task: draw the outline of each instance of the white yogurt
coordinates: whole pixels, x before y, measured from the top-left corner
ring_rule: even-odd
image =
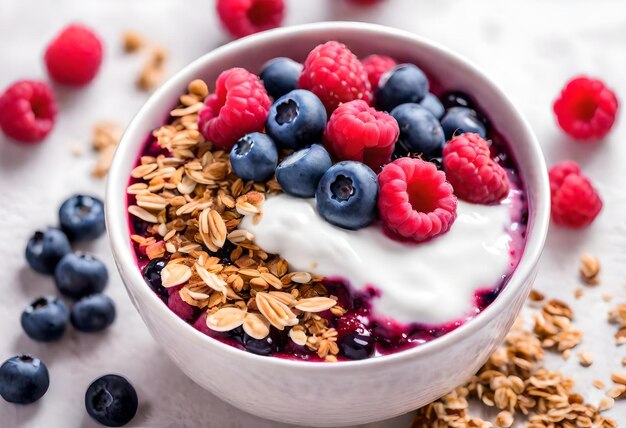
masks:
[[[262,220],[255,226],[247,216],[240,226],[253,233],[257,244],[267,252],[279,254],[287,260],[293,270],[306,271],[329,277],[341,277],[349,281],[352,287],[360,289],[370,285],[381,291],[381,295],[372,302],[375,315],[390,318],[401,323],[415,323],[438,324],[460,319],[469,314],[473,306],[474,291],[497,286],[508,269],[510,260],[509,249],[512,239],[506,230],[511,221],[511,204],[506,202],[495,206],[476,205],[459,201],[456,220],[449,232],[424,243],[417,244],[397,242],[386,236],[379,225],[373,225],[357,231],[348,231],[329,224],[317,214],[314,199],[300,199],[285,195],[268,198],[264,204]]]

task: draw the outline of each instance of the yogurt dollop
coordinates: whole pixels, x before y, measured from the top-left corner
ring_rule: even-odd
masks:
[[[254,234],[254,241],[267,252],[279,254],[288,261],[292,269],[311,272],[323,276],[344,278],[357,290],[371,285],[380,291],[380,296],[372,300],[374,314],[403,323],[439,324],[463,318],[472,312],[474,291],[497,286],[509,269],[511,260],[509,250],[513,238],[507,231],[511,221],[511,204],[508,200],[498,205],[488,206],[458,202],[456,221],[449,232],[430,241],[418,244],[394,241],[385,235],[380,225],[375,224],[356,231],[349,231],[331,225],[317,214],[314,199],[301,199],[282,194],[269,198],[263,205],[264,215],[258,224],[254,224],[249,217],[245,217],[240,226]]]

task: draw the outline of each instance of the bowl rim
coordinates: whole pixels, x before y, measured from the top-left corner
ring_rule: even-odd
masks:
[[[139,298],[151,300],[151,304],[167,322],[180,325],[181,334],[202,341],[204,346],[218,348],[235,358],[246,358],[277,367],[313,370],[334,370],[359,369],[366,366],[376,367],[432,354],[469,335],[482,328],[510,305],[523,283],[532,276],[544,246],[549,225],[550,199],[547,171],[544,158],[539,144],[527,121],[506,95],[483,70],[461,55],[431,40],[407,31],[377,24],[343,21],[304,24],[279,28],[251,35],[223,45],[205,54],[178,71],[153,93],[130,122],[118,146],[108,175],[105,195],[107,232],[115,260],[132,301],[131,287],[140,294]],[[517,267],[512,274],[507,284],[494,301],[478,314],[455,329],[429,342],[393,353],[356,361],[342,361],[332,364],[317,364],[307,361],[255,355],[224,343],[200,332],[174,314],[146,284],[136,264],[135,256],[132,252],[127,229],[126,198],[115,194],[124,182],[124,188],[128,182],[129,174],[123,167],[124,156],[138,136],[143,141],[146,135],[136,136],[142,118],[150,113],[173,88],[180,85],[183,78],[200,70],[208,63],[226,52],[281,39],[289,39],[290,35],[309,32],[317,34],[332,30],[369,32],[378,35],[406,39],[412,44],[427,46],[452,59],[461,63],[484,80],[486,87],[498,96],[518,121],[531,146],[528,162],[534,163],[539,185],[532,191],[536,193],[537,206],[531,206],[529,197],[529,210],[534,212],[532,227],[526,238],[524,252]],[[131,156],[138,156],[134,150]]]

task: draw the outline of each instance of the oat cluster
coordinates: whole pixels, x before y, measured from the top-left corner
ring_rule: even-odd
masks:
[[[111,165],[115,151],[122,135],[122,129],[118,124],[111,122],[102,122],[95,125],[93,129],[92,144],[93,149],[97,152],[97,158],[96,163],[92,171],[92,175],[97,178],[103,178],[107,175]]]
[[[149,259],[161,258],[167,255],[169,260],[161,274],[164,287],[180,287],[179,294],[183,301],[206,311],[206,324],[212,331],[223,332],[240,327],[253,338],[262,339],[270,335],[270,325],[281,331],[290,326],[289,338],[297,344],[306,346],[328,361],[335,361],[338,353],[337,332],[317,313],[329,310],[338,317],[345,313],[323,283],[324,278],[307,272],[290,272],[288,263],[278,255],[269,254],[255,244],[253,233],[237,227],[245,216],[256,222],[263,216],[262,206],[267,194],[279,193],[281,189],[275,179],[264,182],[245,182],[233,173],[227,153],[213,148],[198,130],[197,115],[209,90],[203,81],[195,80],[188,86],[188,93],[180,97],[180,105],[170,113],[172,121],[153,132],[156,142],[167,154],[141,157],[140,164],[130,173],[135,180],[126,191],[135,197],[136,203],[127,207],[130,214],[150,224],[146,236],[134,235],[130,238]]]
[[[122,35],[122,48],[128,54],[134,54],[139,52],[144,49],[148,51],[146,60],[137,78],[136,83],[137,87],[144,91],[150,91],[159,85],[163,79],[165,72],[165,63],[168,56],[162,47],[150,42],[135,31],[129,30]]]
[[[626,373],[613,373],[612,378],[614,384],[596,406],[584,402],[583,397],[574,390],[574,381],[560,372],[547,370],[543,365],[545,349],[554,349],[565,353],[578,344],[583,334],[571,327],[573,312],[568,305],[557,300],[544,301],[544,296],[536,291],[531,293],[530,301],[543,303],[535,318],[532,330],[525,327],[521,319],[517,320],[504,343],[470,381],[442,398],[418,410],[410,428],[511,427],[517,418],[517,422],[525,421],[528,428],[613,428],[618,426],[615,420],[603,417],[601,413],[613,406],[614,400],[623,396],[626,390]],[[469,400],[476,400],[486,407],[500,410],[493,423],[479,418],[471,418],[469,414]],[[589,353],[581,352],[578,357],[583,366],[591,366],[592,358]],[[597,389],[605,389],[604,383],[598,380],[593,383]],[[626,309],[621,320],[626,322]]]

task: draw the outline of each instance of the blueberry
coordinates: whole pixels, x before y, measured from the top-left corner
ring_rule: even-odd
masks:
[[[230,154],[230,159],[233,170],[238,176],[244,180],[263,181],[267,179],[274,173],[278,159],[278,155],[276,147],[271,138],[265,134],[255,132],[246,135],[240,139],[233,148]]]
[[[227,332],[226,331],[226,336],[231,338],[237,342],[241,344],[243,344],[244,340],[244,336],[248,337],[249,338],[244,332],[242,327],[240,326],[238,327]]]
[[[289,58],[283,57],[278,57],[267,62],[263,65],[260,76],[269,95],[275,99],[280,97],[295,89],[296,89],[303,65]]]
[[[33,340],[44,342],[54,341],[61,338],[69,321],[69,312],[65,304],[60,299],[52,297],[41,297],[32,302],[23,312],[21,316],[21,325],[26,334]]]
[[[419,104],[433,114],[438,120],[441,119],[445,112],[445,108],[441,102],[436,96],[429,92],[421,101]]]
[[[332,161],[327,151],[320,144],[315,144],[307,148],[295,152],[284,159],[278,166],[276,170],[276,178],[285,193],[299,197],[314,197],[319,182],[324,173],[332,166]]]
[[[244,332],[242,338],[243,344],[246,350],[247,351],[259,355],[268,356],[277,352],[281,349],[288,343],[287,334],[287,330],[280,331],[276,329],[271,329],[270,335],[263,339],[255,339]]]
[[[456,135],[467,133],[475,133],[479,135],[483,138],[486,138],[486,130],[485,126],[475,110],[463,107],[453,107],[447,111],[441,120],[441,125],[445,134],[446,142]]]
[[[442,99],[442,103],[446,110],[455,107],[463,107],[470,108],[474,109],[474,103],[470,97],[466,94],[462,92],[456,91],[452,91],[454,92],[449,92],[443,95]]]
[[[263,339],[255,339],[244,333],[243,338],[243,344],[246,350],[247,351],[258,355],[267,356],[272,355],[276,350],[275,342],[271,335]]]
[[[19,355],[6,360],[0,367],[0,395],[5,400],[11,403],[20,404],[31,404],[42,398],[47,391],[49,386],[49,376],[48,371],[44,363],[37,358],[27,355]]]
[[[44,231],[36,231],[28,241],[25,252],[26,259],[31,268],[38,272],[46,274],[53,274],[56,266],[63,257],[71,251],[70,244],[66,235],[60,229],[54,228],[49,228]]]
[[[130,422],[136,414],[138,409],[138,397],[135,389],[129,381],[123,377],[118,375],[108,374],[97,379],[89,386],[85,394],[85,405],[87,412],[94,420],[103,425],[110,427],[120,427]]]
[[[146,265],[143,271],[143,276],[145,280],[152,290],[166,303],[168,299],[169,294],[166,288],[162,286],[162,282],[161,273],[162,269],[166,266],[167,262],[163,259],[153,259]]]
[[[107,269],[103,262],[98,259],[94,256],[83,252],[69,253],[60,261],[55,270],[55,283],[58,289],[63,295],[76,299],[89,295],[102,292],[106,286],[108,281],[108,274]]]
[[[95,197],[86,195],[74,195],[63,202],[59,210],[59,216],[61,227],[68,237],[70,241],[74,242],[79,241],[88,241],[97,238],[104,233],[105,229],[104,204],[101,200]]]
[[[284,148],[296,150],[320,142],[324,132],[327,120],[327,114],[324,106],[317,96],[309,91],[299,89],[290,92],[277,100],[271,107],[266,123],[266,131],[278,145]]]
[[[377,109],[389,112],[401,104],[408,103],[418,103],[428,94],[429,83],[427,78],[423,71],[413,64],[401,64],[396,66],[381,76],[379,84],[379,88],[376,94]]]
[[[411,103],[407,104],[403,104],[395,108],[391,113],[398,123],[400,131],[398,143],[405,151],[413,153],[421,153],[427,155],[437,152],[442,149],[445,142],[444,133],[440,124],[430,111],[418,104]]]
[[[73,305],[70,318],[73,326],[79,331],[87,333],[94,333],[105,329],[111,325],[115,319],[116,315],[115,306],[113,302],[108,296],[101,294],[95,294],[83,298]]]
[[[366,359],[372,355],[374,351],[375,340],[372,336],[360,334],[355,332],[347,335],[341,340],[339,346],[342,353],[345,357],[354,360]]]
[[[376,215],[376,210],[378,191],[378,183],[376,174],[366,165],[356,161],[342,161],[329,168],[321,179],[316,192],[317,209],[320,215],[331,224],[348,229],[358,229],[366,226],[373,221]]]

